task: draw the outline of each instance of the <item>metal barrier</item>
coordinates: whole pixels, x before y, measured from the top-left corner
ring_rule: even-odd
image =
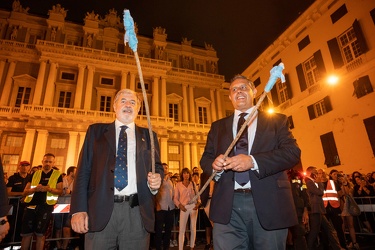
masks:
[[[354,197],[354,199],[358,205],[362,213],[358,216],[354,216],[354,223],[356,234],[367,235],[375,236],[375,196],[368,196],[366,197]]]

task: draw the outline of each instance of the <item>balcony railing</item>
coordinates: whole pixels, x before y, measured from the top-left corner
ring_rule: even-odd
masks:
[[[108,112],[89,110],[66,108],[24,104],[19,107],[0,106],[0,116],[10,118],[52,118],[55,120],[66,120],[70,121],[73,120],[77,122],[81,121],[84,122],[111,122],[115,120],[116,116],[114,112]],[[178,132],[184,132],[191,131],[204,133],[209,131],[210,125],[208,124],[204,124],[185,122],[175,122],[173,118],[154,116],[150,117],[151,124],[157,128],[166,128]],[[143,115],[138,115],[136,121],[138,125],[145,127],[148,125],[147,116]]]

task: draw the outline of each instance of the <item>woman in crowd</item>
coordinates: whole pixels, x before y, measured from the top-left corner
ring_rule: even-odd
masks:
[[[373,196],[375,196],[375,192],[373,186],[367,183],[365,177],[361,175],[362,174],[357,175],[358,172],[353,172],[352,176],[353,176],[354,187],[353,190],[353,197],[359,198],[361,199],[356,199],[357,203],[360,204],[366,204],[370,203],[370,199],[366,197]],[[359,217],[361,221],[362,221],[364,225],[366,230],[370,233],[374,232],[373,231],[374,225],[375,224],[373,216],[367,212],[362,212],[360,216]]]
[[[194,249],[195,244],[196,232],[196,224],[199,204],[199,200],[192,204],[188,204],[190,200],[194,197],[197,192],[196,186],[194,184],[191,180],[192,179],[190,170],[187,168],[182,169],[180,177],[181,181],[176,184],[175,191],[174,202],[176,206],[180,209],[179,228],[179,243],[178,241],[179,250],[183,250],[184,242],[185,238],[186,224],[190,215],[190,227],[191,231],[190,236],[190,248]]]

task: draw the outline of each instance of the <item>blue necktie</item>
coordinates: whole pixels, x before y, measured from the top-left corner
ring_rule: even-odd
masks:
[[[243,154],[248,155],[248,129],[246,128],[241,135],[236,144],[235,155]],[[236,182],[242,186],[249,182],[249,174],[248,170],[243,172],[235,172],[235,178]],[[238,121],[237,130],[237,134],[245,122],[245,118],[244,117],[249,113],[241,113]]]
[[[128,182],[127,153],[127,135],[126,130],[128,127],[124,125],[120,127],[122,128],[121,129],[119,137],[117,154],[116,158],[115,173],[115,188],[120,191],[127,186]]]

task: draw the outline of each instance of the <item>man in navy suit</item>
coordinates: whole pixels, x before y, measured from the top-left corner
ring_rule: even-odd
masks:
[[[253,108],[253,100],[256,94],[256,90],[252,82],[243,76],[237,75],[232,79],[229,91],[229,97],[235,109],[234,114],[213,123],[209,132],[204,153],[200,162],[201,166],[206,174],[211,175],[213,170],[217,170],[216,181],[210,207],[210,218],[214,223],[213,230],[214,250],[241,249],[280,249],[284,250],[286,246],[287,228],[298,223],[289,181],[286,171],[296,165],[300,159],[300,150],[288,127],[287,116],[280,114],[269,115],[260,111],[248,126],[246,140],[246,150],[240,152],[239,147],[243,148],[243,144],[237,144],[227,158],[223,156],[237,133],[238,122],[243,115],[246,120]]]
[[[155,143],[155,173],[152,175],[151,147],[148,129],[139,127],[134,122],[142,102],[134,91],[128,89],[124,89],[119,91],[115,97],[113,106],[116,114],[116,120],[112,123],[107,124],[101,123],[90,125],[87,131],[85,140],[79,158],[71,204],[71,211],[72,217],[71,222],[73,230],[79,233],[85,233],[85,249],[149,249],[150,233],[154,231],[154,207],[155,195],[160,187],[163,176],[163,168],[160,162],[158,141],[155,133],[153,134]],[[115,171],[118,161],[123,161],[122,165],[126,164],[126,187],[115,188]],[[127,143],[123,159],[119,160],[118,144],[125,136]],[[123,128],[125,124],[125,135]]]

